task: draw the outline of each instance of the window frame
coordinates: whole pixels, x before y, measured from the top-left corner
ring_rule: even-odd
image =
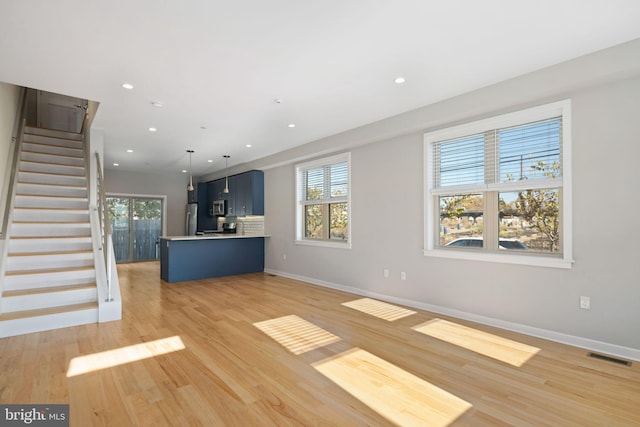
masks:
[[[571,99],[554,102],[521,110],[425,133],[423,141],[424,173],[423,181],[424,197],[424,255],[434,257],[505,263],[558,268],[571,268],[574,262],[572,258],[572,162],[571,148],[572,144],[571,133]],[[446,191],[434,189],[434,160],[433,145],[438,142],[465,136],[482,133],[495,129],[504,128],[549,119],[555,117],[562,117],[562,144],[561,148],[562,168],[562,178],[528,181],[527,189],[558,188],[560,192],[560,237],[562,244],[560,254],[530,253],[514,253],[510,251],[472,250],[461,248],[443,248],[437,245],[436,241],[439,237],[439,204],[434,200],[442,195],[453,195],[477,191],[484,195],[484,221],[485,225],[497,218],[498,209],[497,200],[499,192],[522,190],[522,182],[486,184],[461,188],[447,187]],[[487,209],[487,204],[495,202],[495,209]],[[498,241],[499,237],[496,229],[494,238]],[[494,233],[490,229],[484,233]],[[493,227],[497,229],[497,222]]]
[[[295,234],[295,243],[305,245],[347,249],[351,249],[352,245],[352,223],[351,182],[351,153],[348,152],[321,158],[295,165],[295,200],[296,218],[295,225],[296,229]],[[316,203],[309,203],[303,199],[303,172],[313,169],[325,167],[344,162],[347,162],[347,195],[333,200],[330,196]],[[346,240],[324,239],[314,239],[306,238],[305,227],[306,227],[305,216],[305,209],[307,205],[318,204],[322,205],[323,214],[323,218],[330,222],[330,204],[347,203],[347,214],[348,222]],[[327,227],[327,233],[331,232]]]

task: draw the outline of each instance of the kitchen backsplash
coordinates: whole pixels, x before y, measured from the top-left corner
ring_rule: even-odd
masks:
[[[239,217],[235,217],[236,227],[236,234],[255,235],[264,234],[264,216],[251,216],[247,216]],[[229,220],[229,218],[220,217],[218,220],[218,230],[222,230],[222,223],[223,223]]]
[[[263,234],[265,230],[264,225],[264,216],[247,216],[243,217],[237,217],[237,233],[246,235]]]

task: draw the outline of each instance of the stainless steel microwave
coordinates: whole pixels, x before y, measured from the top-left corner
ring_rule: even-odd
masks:
[[[212,215],[215,216],[226,216],[227,213],[227,209],[226,200],[214,200],[212,206]]]

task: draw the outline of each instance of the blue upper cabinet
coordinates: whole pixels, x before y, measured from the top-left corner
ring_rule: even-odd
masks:
[[[229,183],[229,193],[223,193],[225,185],[225,178],[207,183],[208,189],[208,194],[210,198],[208,209],[212,202],[221,198],[227,201],[227,211],[229,216],[264,215],[264,175],[262,171],[253,170],[241,174],[233,175],[228,177]]]

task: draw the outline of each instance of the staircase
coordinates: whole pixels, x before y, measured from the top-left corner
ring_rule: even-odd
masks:
[[[26,127],[21,147],[19,169],[10,228],[0,311],[0,337],[9,336],[70,326],[98,322],[98,295],[89,210],[88,190],[85,163],[85,152],[81,134],[30,127]]]

